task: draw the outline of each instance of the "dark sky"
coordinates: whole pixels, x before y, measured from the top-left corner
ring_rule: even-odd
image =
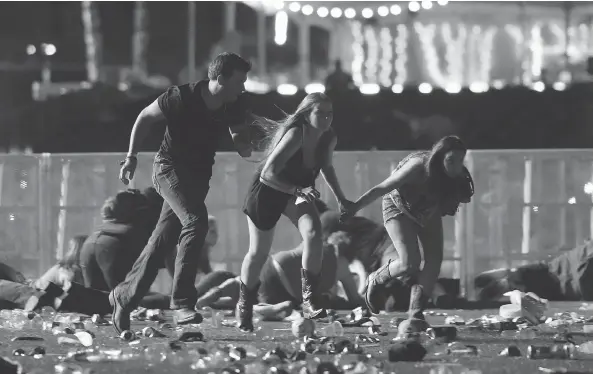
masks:
[[[33,63],[32,58],[25,54],[27,44],[40,44],[44,42],[55,44],[58,51],[53,58],[58,71],[60,65],[84,69],[85,51],[83,38],[80,2],[13,2],[0,2],[0,62]],[[149,29],[148,68],[151,73],[159,73],[174,78],[185,65],[187,60],[187,2],[146,2],[149,16]],[[104,53],[103,60],[105,65],[130,65],[132,56],[133,2],[96,2],[99,8],[104,44]],[[196,18],[197,24],[197,60],[199,64],[208,59],[209,53],[214,43],[221,39],[224,28],[224,2],[202,2],[198,1]],[[297,63],[298,30],[292,24],[289,28],[289,37],[286,46],[278,47],[273,43],[274,17],[268,17],[267,24],[268,65],[281,64],[292,66]],[[241,3],[237,3],[237,27],[243,38],[243,47],[241,53],[246,57],[252,59],[256,57],[256,14],[252,9]],[[327,37],[319,30],[312,30],[312,47],[317,53],[312,54],[315,63],[324,64]]]

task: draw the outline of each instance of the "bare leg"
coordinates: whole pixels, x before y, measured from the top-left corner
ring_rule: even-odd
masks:
[[[403,214],[401,214],[385,222],[385,227],[393,243],[398,255],[398,261],[393,261],[389,260],[385,265],[369,275],[365,295],[365,301],[371,312],[378,313],[386,301],[385,286],[392,279],[400,277],[403,283],[408,285],[412,285],[416,283],[421,261],[421,256],[418,241],[418,233],[419,227],[413,221]]]
[[[419,277],[419,282],[422,286],[425,294],[428,298],[432,293],[435,285],[438,279],[443,261],[444,243],[442,220],[441,217],[435,217],[420,231],[419,236],[424,256],[424,265]]]
[[[320,219],[315,204],[311,203],[294,204],[294,199],[288,203],[284,213],[298,229],[301,234],[303,241],[303,253],[302,258],[301,281],[302,295],[303,301],[302,306],[304,318],[322,318],[327,315],[325,309],[321,308],[321,296],[318,291],[318,279],[322,270],[323,253],[322,232]]]
[[[267,259],[273,242],[274,234],[274,228],[266,231],[260,230],[253,222],[251,218],[247,217],[250,237],[250,243],[248,252],[245,257],[242,264],[241,273],[240,296],[237,305],[237,315],[239,322],[239,328],[243,331],[253,331],[253,306],[257,301],[257,290],[259,286],[259,280],[260,274]]]

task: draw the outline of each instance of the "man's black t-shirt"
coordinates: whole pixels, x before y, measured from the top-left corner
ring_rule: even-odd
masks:
[[[193,171],[211,174],[216,150],[222,137],[229,136],[229,126],[240,125],[245,121],[247,113],[247,94],[242,94],[236,102],[224,105],[221,109],[214,111],[208,109],[201,95],[201,90],[208,85],[208,80],[177,86],[172,86],[156,100],[167,121],[167,125],[164,137],[159,150],[159,158],[172,163],[181,165]]]

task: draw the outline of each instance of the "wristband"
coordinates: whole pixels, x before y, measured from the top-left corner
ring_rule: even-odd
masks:
[[[137,157],[134,155],[129,155],[123,160],[122,160],[119,162],[120,166],[123,166],[129,158],[130,159],[136,161],[137,161]]]

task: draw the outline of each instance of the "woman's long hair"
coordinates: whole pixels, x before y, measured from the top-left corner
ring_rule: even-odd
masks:
[[[282,120],[276,121],[260,116],[252,115],[255,120],[253,124],[261,129],[263,133],[263,138],[259,143],[257,148],[263,151],[264,155],[261,163],[263,164],[289,129],[296,126],[303,126],[306,122],[306,118],[317,104],[330,101],[329,97],[323,93],[310,93],[301,102],[293,114],[286,114]]]
[[[446,136],[435,143],[431,150],[426,156],[425,161],[425,165],[428,175],[428,182],[431,190],[439,196],[443,200],[447,199],[453,196],[459,196],[461,202],[465,202],[464,200],[471,198],[474,190],[473,181],[468,170],[464,167],[461,176],[456,178],[451,178],[446,174],[444,166],[444,158],[447,153],[453,151],[458,151],[467,152],[467,148],[458,136]]]
[[[84,243],[88,237],[87,235],[78,235],[69,240],[69,249],[65,256],[57,264],[62,268],[66,270],[70,270],[75,273],[80,271],[80,253]]]

